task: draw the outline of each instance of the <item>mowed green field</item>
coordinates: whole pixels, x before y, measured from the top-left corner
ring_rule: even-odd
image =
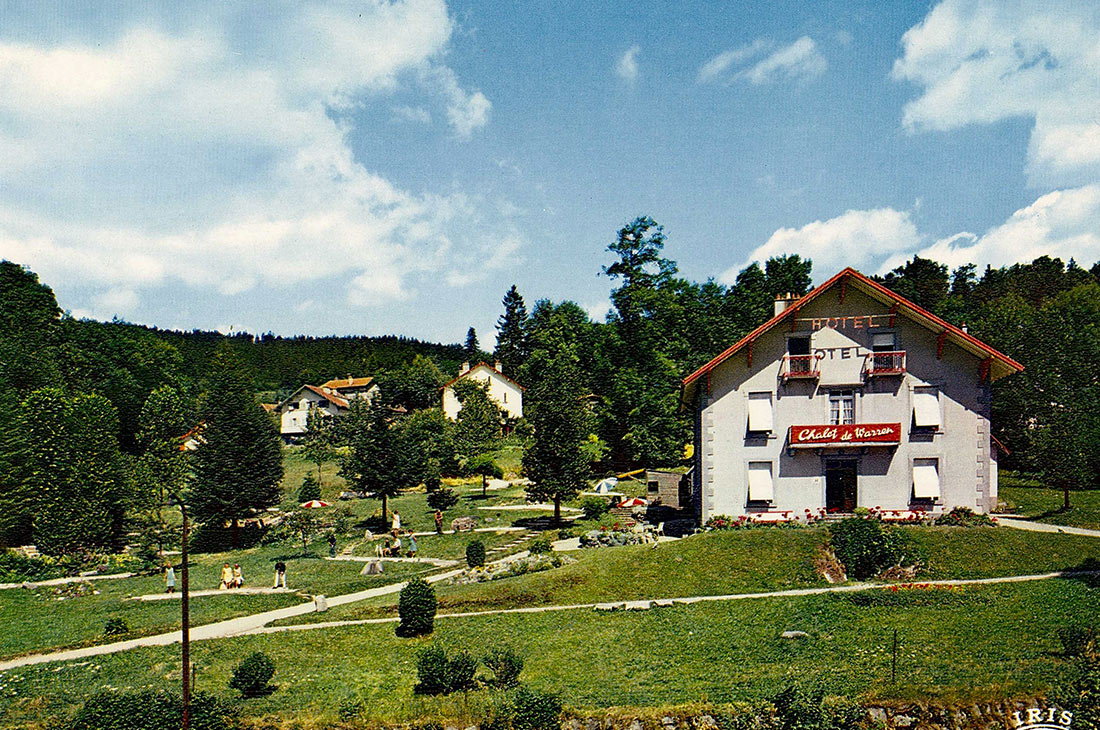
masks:
[[[1002,476],[999,491],[1000,499],[1017,513],[1047,524],[1070,526],[1092,529],[1100,529],[1100,490],[1070,491],[1071,510],[1062,512],[1064,493],[1060,490],[1044,488],[1040,483],[1011,473]]]
[[[1084,626],[1100,624],[1100,606],[1095,589],[1076,579],[1055,580],[939,591],[903,591],[900,605],[861,605],[850,596],[817,596],[738,600],[628,612],[600,613],[588,610],[438,619],[431,638],[398,639],[389,623],[233,638],[194,644],[199,689],[223,693],[235,663],[251,651],[264,651],[276,661],[276,693],[240,704],[245,715],[273,715],[319,727],[336,719],[336,708],[351,698],[362,698],[373,722],[403,723],[431,714],[459,718],[478,714],[491,698],[485,690],[446,700],[413,695],[416,651],[431,643],[481,653],[495,645],[509,645],[526,658],[521,679],[529,685],[561,693],[566,705],[577,708],[663,705],[696,701],[722,702],[766,699],[790,682],[821,683],[831,692],[867,699],[975,701],[1034,694],[1063,681],[1071,670],[1057,639],[1059,629],[1070,624]],[[27,667],[0,674],[0,726],[21,728],[29,719],[73,710],[91,692],[109,688],[172,687],[178,680],[178,646],[137,650],[74,664]],[[892,634],[897,628],[899,637],[897,682],[890,680]],[[785,630],[807,631],[809,637],[793,641],[778,636]]]

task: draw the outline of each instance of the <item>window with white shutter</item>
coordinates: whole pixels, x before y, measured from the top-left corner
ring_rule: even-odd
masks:
[[[747,431],[752,432],[771,432],[774,428],[772,397],[772,392],[755,392],[748,395],[748,424]]]
[[[772,462],[748,462],[748,483],[749,487],[748,500],[752,502],[773,502],[774,496]]]
[[[916,500],[936,500],[940,498],[940,487],[939,458],[915,458],[913,462],[912,470],[913,478],[913,495]]]
[[[941,414],[938,389],[931,387],[916,387],[913,391],[913,425],[918,428],[937,429],[941,428]]]

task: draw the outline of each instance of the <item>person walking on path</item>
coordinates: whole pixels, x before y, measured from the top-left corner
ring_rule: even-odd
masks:
[[[176,579],[174,569],[171,564],[165,564],[165,573],[166,593],[174,593],[175,589]]]
[[[233,571],[233,586],[236,588],[242,588],[244,583],[243,578],[243,572],[239,564],[234,564]]]
[[[329,554],[331,558],[336,558],[336,553],[337,539],[334,532],[329,532],[327,539],[329,547]]]
[[[436,534],[441,535],[443,534],[443,515],[440,509],[436,509],[434,516],[435,528]]]
[[[228,563],[224,563],[221,573],[221,578],[219,586],[219,590],[224,590],[232,587],[234,578],[232,569]]]
[[[275,578],[273,588],[276,589],[280,587],[280,584],[285,590],[286,586],[286,566],[284,562],[280,560],[275,563]]]
[[[396,538],[401,527],[401,519],[399,511],[395,509],[392,516],[391,530]]]

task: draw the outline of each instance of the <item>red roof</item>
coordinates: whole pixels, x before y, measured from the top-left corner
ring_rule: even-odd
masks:
[[[988,358],[1000,366],[1000,374],[995,376],[991,367],[989,376],[993,379],[1024,370],[1023,366],[1011,358],[987,345],[963,330],[947,322],[869,278],[849,266],[789,306],[782,312],[755,329],[732,346],[682,380],[683,386],[687,386],[729,358],[758,337],[769,331],[782,322],[795,316],[802,307],[843,280],[848,281],[873,298],[896,305],[898,314],[904,315],[929,329],[944,333],[956,344],[979,357]]]
[[[468,370],[445,384],[441,389],[445,389],[461,379],[465,378],[476,369],[483,366],[487,368],[498,376],[515,385],[522,390],[526,388],[502,373],[494,367],[485,362],[481,362],[472,367]]]

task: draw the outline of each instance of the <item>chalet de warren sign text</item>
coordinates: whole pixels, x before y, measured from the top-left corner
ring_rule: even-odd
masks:
[[[791,445],[835,445],[881,443],[899,443],[901,436],[901,423],[878,423],[876,424],[863,424],[791,426],[789,436]]]

